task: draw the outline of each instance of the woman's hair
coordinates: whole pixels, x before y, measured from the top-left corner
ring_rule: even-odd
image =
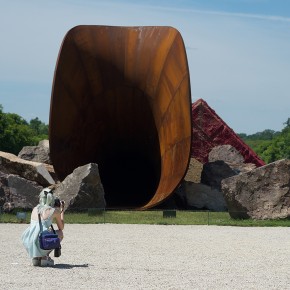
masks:
[[[54,198],[52,189],[48,188],[45,188],[40,192],[39,197],[39,205],[37,206],[38,210],[39,213],[50,207],[53,207],[54,205]]]

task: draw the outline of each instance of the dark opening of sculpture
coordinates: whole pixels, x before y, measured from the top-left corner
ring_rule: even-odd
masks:
[[[63,41],[59,54],[55,71],[51,100],[49,133],[51,157],[56,174],[62,180],[76,168],[87,163],[97,163],[105,193],[105,197],[108,207],[128,207],[147,208],[157,205],[169,196],[183,178],[189,162],[191,142],[191,106],[189,74],[184,44],[180,33],[172,27],[123,27],[101,26],[77,26],[68,32]]]
[[[157,129],[155,125],[153,116],[148,103],[148,98],[141,92],[131,87],[117,88],[118,97],[114,96],[114,99],[120,98],[120,102],[118,108],[119,112],[114,112],[111,117],[107,119],[107,111],[103,112],[103,118],[108,126],[105,130],[108,135],[103,148],[97,161],[101,178],[106,194],[106,202],[111,206],[127,206],[140,207],[149,201],[153,196],[158,186],[161,166],[160,148]]]

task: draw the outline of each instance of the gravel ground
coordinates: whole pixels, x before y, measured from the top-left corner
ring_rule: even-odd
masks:
[[[65,225],[65,238],[62,245],[62,256],[55,259],[55,267],[49,268],[33,267],[24,248],[21,243],[20,237],[27,225],[23,224],[0,224],[0,239],[1,243],[0,252],[0,289],[114,289],[118,290],[129,289],[236,289],[290,289],[290,228],[257,228],[202,226],[139,225],[98,224],[94,225]]]

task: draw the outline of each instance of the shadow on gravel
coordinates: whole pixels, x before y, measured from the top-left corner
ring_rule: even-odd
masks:
[[[81,268],[85,268],[90,266],[87,264],[73,265],[75,264],[56,264],[52,267],[54,268],[63,269]]]

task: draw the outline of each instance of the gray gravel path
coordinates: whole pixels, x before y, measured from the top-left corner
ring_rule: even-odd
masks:
[[[290,289],[290,228],[256,228],[201,226],[139,225],[100,224],[92,225],[66,225],[61,258],[55,258],[56,265],[52,268],[33,267],[21,243],[20,237],[27,225],[21,224],[0,224],[0,255],[1,259],[0,268],[0,289],[114,289],[118,290],[133,289],[236,289]]]

